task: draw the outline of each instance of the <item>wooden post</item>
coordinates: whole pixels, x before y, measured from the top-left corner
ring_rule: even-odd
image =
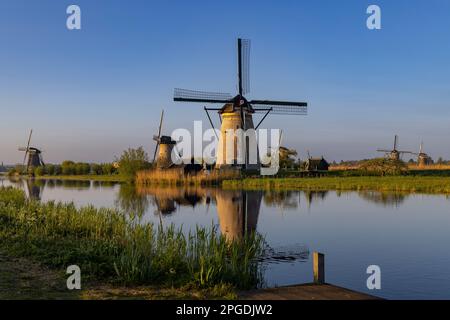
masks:
[[[313,265],[314,283],[319,284],[324,284],[325,282],[325,267],[324,254],[316,252],[313,252]]]

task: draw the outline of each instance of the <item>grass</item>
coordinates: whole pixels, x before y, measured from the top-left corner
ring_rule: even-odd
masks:
[[[446,194],[450,193],[450,177],[416,176],[371,177],[367,176],[359,177],[332,177],[310,178],[254,178],[239,180],[227,180],[222,182],[223,187],[229,189],[242,189],[291,190],[310,190],[314,191],[329,190],[343,190],[356,191],[369,190],[373,191],[406,192],[429,193],[442,193]]]
[[[69,265],[76,264],[81,268],[84,281],[106,283],[115,286],[157,286],[157,288],[185,288],[221,294],[222,298],[232,295],[235,289],[243,289],[254,288],[261,284],[262,278],[258,263],[262,250],[263,240],[258,234],[250,235],[241,241],[229,242],[214,228],[198,228],[192,232],[186,233],[172,226],[166,227],[140,222],[138,217],[128,216],[116,210],[103,208],[99,209],[90,206],[77,208],[72,204],[50,202],[42,203],[26,199],[24,193],[19,189],[0,187],[0,250],[9,256],[26,258],[63,273]]]

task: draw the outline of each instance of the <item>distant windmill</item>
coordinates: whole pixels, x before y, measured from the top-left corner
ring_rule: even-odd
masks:
[[[45,166],[45,164],[42,158],[42,151],[34,147],[30,146],[32,134],[33,130],[31,130],[29,136],[27,147],[19,147],[19,151],[25,152],[23,162],[23,166],[25,166],[25,162],[27,158],[28,155],[28,159],[26,167],[26,173],[30,173],[30,169],[41,166]]]
[[[307,102],[301,102],[280,101],[262,100],[248,100],[243,96],[250,92],[249,69],[250,47],[250,40],[238,39],[238,94],[234,97],[230,94],[196,91],[180,89],[175,89],[174,96],[174,101],[185,102],[193,102],[209,104],[225,104],[220,108],[207,108],[205,105],[204,109],[213,128],[214,126],[208,111],[213,110],[218,111],[221,122],[221,135],[218,143],[218,147],[216,163],[217,168],[228,164],[226,160],[228,158],[232,160],[234,165],[238,165],[246,169],[259,169],[260,165],[259,158],[257,154],[256,164],[249,164],[249,146],[256,146],[256,137],[251,137],[243,143],[240,152],[244,165],[238,164],[237,139],[233,136],[234,154],[227,157],[226,151],[227,139],[226,131],[230,129],[235,130],[241,129],[245,131],[249,129],[257,129],[269,113],[276,114],[281,114],[302,115],[306,114]],[[263,113],[264,115],[255,127],[252,117],[254,113]]]
[[[432,158],[427,154],[424,152],[423,151],[423,142],[421,142],[420,146],[419,153],[414,153],[414,155],[417,155],[418,159],[417,161],[419,166],[426,166],[432,164],[433,162]]]
[[[402,155],[405,154],[414,154],[413,152],[407,151],[401,151],[397,150],[398,142],[398,137],[396,134],[394,138],[394,143],[393,148],[392,150],[378,149],[377,152],[384,152],[386,155],[386,157],[392,160],[400,160]]]
[[[158,134],[153,136],[153,140],[156,141],[156,145],[153,159],[153,163],[156,163],[156,167],[160,169],[165,169],[171,167],[173,163],[171,155],[172,155],[172,151],[177,141],[172,140],[170,136],[161,136],[162,127],[164,114],[164,110],[162,110],[160,121],[159,125]],[[159,148],[159,153],[157,152]]]

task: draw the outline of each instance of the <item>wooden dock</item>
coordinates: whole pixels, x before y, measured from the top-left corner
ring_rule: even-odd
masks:
[[[280,287],[263,289],[247,291],[240,294],[240,299],[259,300],[379,300],[380,298],[363,293],[358,292],[337,286],[325,283],[325,257],[323,253],[313,252],[313,265],[314,283]]]
[[[340,287],[329,284],[313,284],[306,284],[290,286],[272,288],[248,291],[246,292],[242,292],[239,297],[240,299],[257,300],[378,300],[380,298]]]

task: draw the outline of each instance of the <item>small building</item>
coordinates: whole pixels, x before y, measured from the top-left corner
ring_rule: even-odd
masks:
[[[305,170],[308,171],[327,171],[329,168],[329,164],[323,157],[319,158],[310,158],[312,157],[308,158],[305,164]]]

